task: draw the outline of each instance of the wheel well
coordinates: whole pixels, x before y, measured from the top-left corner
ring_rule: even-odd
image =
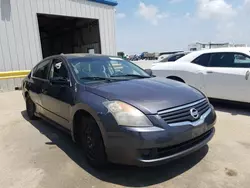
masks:
[[[79,143],[80,137],[80,135],[78,134],[80,131],[80,126],[82,126],[81,123],[78,122],[81,122],[81,118],[84,117],[92,117],[94,119],[90,113],[84,110],[78,110],[75,114],[73,120],[73,134],[76,142]]]
[[[175,76],[168,76],[170,77],[166,77],[169,79],[181,82],[185,83],[185,82],[182,78]]]

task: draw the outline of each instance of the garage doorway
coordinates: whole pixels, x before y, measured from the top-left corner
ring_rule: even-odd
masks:
[[[52,15],[42,14],[37,14],[40,36],[42,50],[43,58],[53,55],[64,53],[92,53],[101,54],[100,32],[99,29],[99,21],[96,19],[79,18],[63,16]]]

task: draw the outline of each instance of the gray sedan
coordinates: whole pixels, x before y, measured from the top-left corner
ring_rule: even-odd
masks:
[[[143,70],[131,62],[115,57],[99,55],[81,54],[68,54],[49,57],[43,60],[34,67],[31,72],[23,81],[23,95],[26,103],[27,113],[30,119],[42,118],[63,129],[72,135],[73,140],[81,144],[85,155],[90,164],[96,167],[104,166],[108,162],[140,166],[158,165],[177,158],[184,156],[201,148],[213,137],[215,131],[214,127],[216,116],[214,109],[204,94],[192,87],[172,80],[154,77],[150,70]]]

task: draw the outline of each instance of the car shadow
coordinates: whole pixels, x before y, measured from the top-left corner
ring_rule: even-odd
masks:
[[[135,187],[140,187],[149,186],[161,183],[169,180],[181,174],[190,169],[201,161],[205,157],[208,152],[209,148],[207,145],[195,152],[187,156],[160,166],[154,167],[146,167],[142,168],[129,166],[110,164],[108,168],[102,169],[97,170],[88,165],[88,164],[84,159],[82,151],[80,147],[72,141],[71,137],[67,134],[51,125],[45,121],[41,120],[30,121],[27,116],[26,111],[22,111],[21,113],[24,119],[30,122],[32,126],[39,130],[41,134],[43,134],[51,141],[44,144],[51,145],[55,145],[63,151],[78,165],[83,169],[95,177],[103,181],[124,186]]]
[[[242,103],[233,102],[218,100],[213,99],[209,99],[209,100],[214,107],[216,111],[218,111],[228,113],[235,116],[238,115],[250,116],[250,104]]]

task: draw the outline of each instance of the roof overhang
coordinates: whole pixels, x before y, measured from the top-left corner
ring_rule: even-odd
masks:
[[[117,4],[119,3],[115,0],[88,0],[91,1],[99,3],[108,5],[113,6],[119,5]]]

